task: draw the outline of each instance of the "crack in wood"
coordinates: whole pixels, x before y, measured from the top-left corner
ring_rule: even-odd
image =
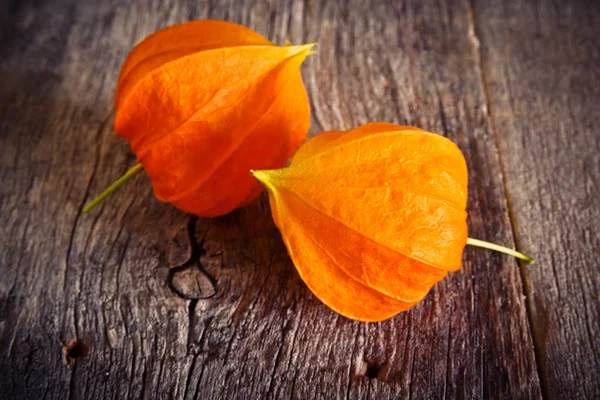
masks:
[[[167,284],[171,291],[181,298],[188,300],[192,300],[207,299],[213,297],[217,292],[217,281],[204,268],[201,260],[206,251],[203,247],[204,243],[204,238],[199,243],[196,237],[196,224],[198,217],[192,216],[189,221],[185,229],[186,230],[189,258],[180,265],[172,266],[169,270],[167,278]],[[172,243],[181,250],[185,251],[175,237]]]

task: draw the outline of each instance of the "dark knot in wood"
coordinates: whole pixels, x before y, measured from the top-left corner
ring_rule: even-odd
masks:
[[[376,379],[382,381],[386,381],[389,367],[389,362],[370,358],[365,358],[361,369],[360,374],[365,376],[370,379]]]
[[[73,338],[63,345],[63,351],[64,361],[67,366],[72,366],[74,362],[88,355],[89,353],[89,347],[80,340],[76,338]]]

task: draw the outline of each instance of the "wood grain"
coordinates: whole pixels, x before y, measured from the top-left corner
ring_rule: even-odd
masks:
[[[14,398],[206,398],[538,398],[543,394],[559,398],[595,396],[599,357],[592,338],[598,332],[597,279],[593,273],[600,246],[592,228],[597,225],[598,119],[592,108],[599,92],[585,81],[597,79],[597,7],[586,18],[581,31],[572,28],[589,6],[577,3],[566,17],[548,3],[516,8],[436,0],[395,2],[365,1],[125,1],[85,2],[70,0],[16,2],[9,7],[11,26],[0,49],[0,391]],[[344,129],[375,120],[415,125],[448,136],[461,147],[470,169],[469,221],[471,236],[529,250],[539,260],[535,268],[518,265],[514,259],[477,249],[466,250],[463,269],[444,280],[415,308],[383,323],[368,324],[347,320],[322,305],[302,283],[273,224],[266,195],[223,218],[196,220],[154,199],[149,179],[141,176],[89,215],[79,215],[80,207],[135,163],[127,145],[113,134],[113,96],[119,69],[131,47],[160,27],[195,18],[225,19],[249,26],[279,43],[319,42],[319,50],[301,69],[312,104],[312,131]],[[75,336],[90,349],[88,354],[67,367],[61,346]],[[537,43],[521,45],[535,25],[543,31]],[[564,42],[551,40],[562,26]],[[532,76],[531,71],[543,71],[542,80]]]
[[[580,1],[560,5],[549,2],[507,3],[502,7],[488,7],[483,1],[475,7],[477,17],[476,30],[481,42],[483,64],[491,116],[500,148],[514,227],[518,234],[519,246],[537,256],[537,264],[522,267],[541,378],[547,396],[559,398],[600,398],[600,350],[597,343],[600,332],[600,305],[597,294],[600,289],[600,280],[598,275],[600,239],[597,233],[600,222],[600,117],[598,103],[600,96],[600,49],[597,42],[600,29],[600,6]]]

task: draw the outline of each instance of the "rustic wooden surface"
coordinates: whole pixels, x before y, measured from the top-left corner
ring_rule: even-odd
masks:
[[[351,1],[102,1],[53,0],[45,2],[0,0],[0,343],[0,397],[105,399],[142,398],[212,399],[299,398],[600,398],[600,305],[598,299],[600,199],[600,5],[590,2],[428,0],[411,2]],[[80,207],[135,163],[127,145],[113,134],[113,95],[119,69],[129,50],[146,35],[169,24],[197,18],[225,19],[250,26],[278,43],[319,41],[319,51],[302,68],[313,109],[313,133],[379,120],[415,125],[444,134],[456,142],[466,156],[470,174],[469,223],[472,236],[518,248],[538,259],[531,267],[501,255],[470,248],[465,251],[463,269],[444,280],[415,308],[383,323],[367,324],[341,318],[319,302],[300,281],[271,218],[266,195],[221,219],[194,219],[153,198],[149,179],[141,177],[89,215],[79,215]],[[70,350],[65,358],[62,346],[76,336],[82,345]]]

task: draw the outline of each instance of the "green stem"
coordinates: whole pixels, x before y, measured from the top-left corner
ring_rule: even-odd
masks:
[[[520,259],[528,262],[529,263],[534,263],[533,259],[517,251],[492,243],[468,237],[467,241],[467,245],[488,249],[500,252]]]
[[[98,196],[90,202],[83,208],[82,213],[87,213],[93,209],[93,208],[115,192],[122,186],[126,183],[141,171],[143,170],[142,164],[137,164],[130,169],[122,176],[110,186],[106,189]]]

